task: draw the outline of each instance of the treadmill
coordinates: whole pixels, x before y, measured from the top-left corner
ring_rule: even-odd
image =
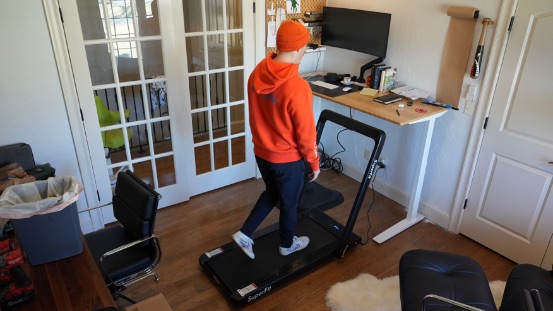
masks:
[[[321,208],[310,208],[299,212],[296,232],[296,236],[307,235],[310,239],[310,244],[303,250],[283,257],[277,252],[280,241],[277,223],[257,231],[253,234],[255,259],[250,259],[233,241],[202,254],[199,259],[200,266],[205,273],[211,277],[223,295],[235,306],[241,306],[255,301],[280,286],[321,263],[333,257],[342,258],[348,248],[352,248],[361,242],[361,238],[352,231],[354,226],[366,192],[373,176],[376,164],[382,150],[385,139],[385,133],[381,130],[329,110],[323,110],[317,124],[317,142],[319,142],[326,122],[329,121],[374,140],[374,147],[346,224],[342,225],[323,212]],[[336,200],[336,194],[331,190],[319,185],[310,189],[312,198],[320,198],[324,200]],[[318,202],[314,199],[309,199],[315,205],[328,207],[328,202]]]

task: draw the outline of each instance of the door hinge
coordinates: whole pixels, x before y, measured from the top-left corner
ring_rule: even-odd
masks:
[[[62,10],[63,9],[59,8],[59,12],[62,24],[63,22],[64,24],[64,20]]]
[[[79,109],[80,111],[81,119],[84,123],[84,116],[82,110],[83,109]]]
[[[514,16],[511,16],[508,28],[509,33],[510,32],[512,28],[514,20]]]
[[[253,5],[253,13],[256,13],[256,6],[254,1],[252,5]]]
[[[490,117],[486,117],[483,128],[485,130],[487,127],[488,122],[489,118]]]
[[[101,202],[101,198],[100,195],[99,190],[95,191],[97,192],[98,202]]]
[[[465,199],[463,209],[464,211],[466,209],[468,201],[468,199]]]

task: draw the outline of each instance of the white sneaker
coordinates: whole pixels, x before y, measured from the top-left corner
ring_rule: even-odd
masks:
[[[293,240],[291,247],[287,248],[279,247],[279,252],[282,256],[286,256],[297,251],[299,251],[307,247],[310,241],[310,239],[306,236],[299,237],[295,236],[294,235]]]
[[[234,240],[238,245],[244,253],[252,259],[256,258],[253,252],[253,247],[254,241],[249,237],[244,234],[240,231],[239,231],[232,235],[233,240]]]

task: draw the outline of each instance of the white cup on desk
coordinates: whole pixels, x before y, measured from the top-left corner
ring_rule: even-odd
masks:
[[[351,84],[351,77],[347,76],[343,77],[343,83],[347,85],[350,84]]]

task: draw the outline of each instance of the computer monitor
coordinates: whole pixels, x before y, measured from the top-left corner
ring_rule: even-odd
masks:
[[[378,57],[385,58],[387,50],[391,18],[391,14],[353,9],[330,7],[324,6],[323,10],[322,25],[321,44],[345,49],[372,55]]]
[[[353,9],[342,8],[323,6],[321,44],[363,53],[378,57],[378,58],[362,66],[360,75],[357,81],[364,82],[363,75],[364,71],[372,66],[372,64],[379,63],[386,57],[391,19],[391,14],[385,13]]]

